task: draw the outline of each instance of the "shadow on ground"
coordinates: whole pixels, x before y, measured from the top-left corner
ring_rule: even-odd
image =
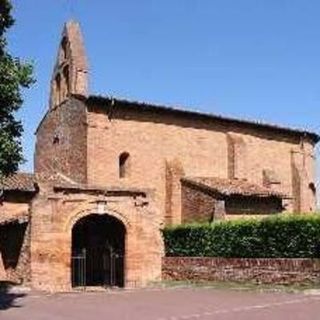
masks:
[[[22,306],[18,304],[16,300],[20,298],[24,297],[27,295],[24,293],[15,293],[12,289],[15,284],[11,282],[5,281],[0,281],[0,311],[9,309],[10,308],[18,308]]]

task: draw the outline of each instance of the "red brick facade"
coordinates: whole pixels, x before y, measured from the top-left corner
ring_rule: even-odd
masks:
[[[315,210],[315,197],[310,187],[315,176],[314,142],[310,138],[267,127],[253,127],[248,124],[228,123],[224,120],[187,114],[136,103],[109,99],[88,98],[88,170],[88,181],[102,185],[108,182],[121,185],[125,183],[137,187],[142,185],[155,190],[158,204],[168,222],[175,223],[181,222],[181,193],[180,178],[185,177],[211,177],[228,178],[230,174],[230,166],[234,166],[238,176],[257,185],[263,186],[266,170],[274,172],[279,179],[279,183],[270,185],[270,189],[281,192],[290,198],[284,202],[287,211],[309,212]],[[130,175],[125,179],[119,179],[118,158],[123,151],[130,153]],[[230,132],[241,137],[241,146],[244,142],[246,147],[237,152],[233,151],[233,157],[229,157]],[[109,164],[106,168],[101,165],[102,160]],[[230,159],[237,158],[235,167]],[[245,149],[245,159],[239,158]],[[147,174],[147,179],[140,180]]]

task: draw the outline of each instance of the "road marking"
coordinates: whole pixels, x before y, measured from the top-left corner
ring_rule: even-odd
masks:
[[[251,305],[229,309],[220,309],[201,313],[197,313],[186,315],[182,315],[172,316],[159,318],[156,320],[186,320],[195,319],[203,317],[207,317],[219,314],[234,313],[259,309],[264,309],[272,307],[278,307],[284,305],[294,304],[301,303],[313,300],[314,301],[320,301],[320,297],[307,297],[309,298],[304,298],[284,301],[258,305]]]

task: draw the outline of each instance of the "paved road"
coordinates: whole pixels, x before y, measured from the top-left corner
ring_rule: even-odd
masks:
[[[265,293],[219,289],[193,288],[182,288],[178,289],[149,289],[143,290],[62,294],[49,295],[30,293],[22,297],[14,296],[0,297],[0,320],[65,320],[69,319],[84,320],[106,319],[125,320],[207,320],[211,319],[220,320],[276,320],[280,319],[297,320],[320,320],[320,295],[311,295],[287,293]]]

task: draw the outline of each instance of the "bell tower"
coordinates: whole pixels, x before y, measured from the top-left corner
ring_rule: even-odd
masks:
[[[79,23],[74,21],[68,21],[65,25],[63,30],[56,60],[51,81],[50,99],[49,104],[51,109],[65,101],[70,95],[75,94],[73,95],[87,96],[88,92],[88,65],[82,36]]]

